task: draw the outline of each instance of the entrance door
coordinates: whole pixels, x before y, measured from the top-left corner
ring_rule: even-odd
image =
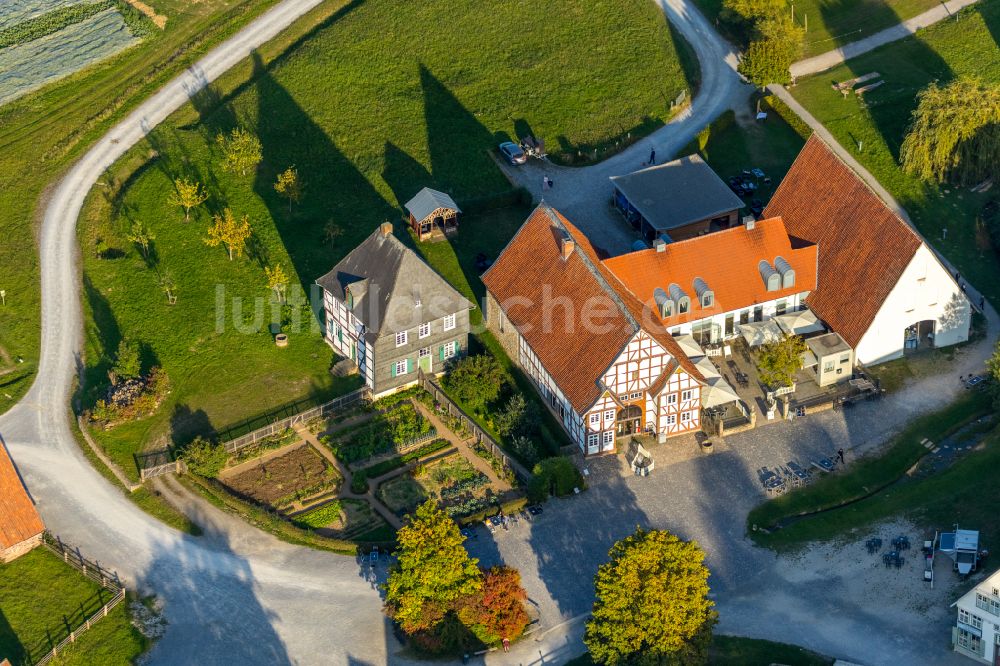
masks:
[[[431,352],[430,348],[424,348],[419,350],[418,355],[418,367],[426,373],[430,373],[432,370],[432,365]]]
[[[616,423],[616,433],[618,437],[621,437],[638,433],[641,431],[642,410],[637,405],[629,405],[618,412]]]

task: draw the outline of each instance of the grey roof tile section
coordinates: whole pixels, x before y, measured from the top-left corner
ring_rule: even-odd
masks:
[[[346,302],[346,289],[350,286],[354,299],[353,313],[366,327],[366,339],[373,343],[380,336],[414,328],[420,323],[429,322],[474,306],[426,263],[392,234],[384,234],[378,229],[346,256],[330,272],[315,281],[339,300]]]
[[[460,213],[461,211],[453,199],[447,194],[430,188],[424,187],[411,199],[405,204],[405,208],[411,213],[416,220],[423,220],[439,208],[446,208],[454,210]]]
[[[658,230],[670,230],[695,222],[720,215],[744,207],[744,203],[696,153],[664,164],[650,167],[626,175],[610,177],[613,183],[652,226]]]

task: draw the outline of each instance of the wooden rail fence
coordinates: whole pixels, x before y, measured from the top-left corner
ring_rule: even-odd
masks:
[[[82,624],[71,630],[67,636],[52,648],[36,662],[34,666],[45,666],[63,650],[100,620],[108,615],[110,611],[125,599],[126,590],[117,573],[103,568],[97,563],[84,558],[78,548],[71,547],[46,531],[43,535],[43,545],[85,576],[100,584],[104,588],[113,592],[114,596],[99,609],[84,620]]]
[[[278,420],[246,434],[222,443],[228,453],[232,454],[263,439],[279,434],[299,423],[305,422],[371,399],[370,390],[365,387],[317,406]],[[183,462],[175,458],[174,452],[169,448],[136,455],[136,460],[142,481],[166,474],[184,472]]]
[[[421,370],[418,374],[418,384],[433,396],[434,400],[444,405],[448,414],[459,419],[472,435],[475,440],[503,463],[507,467],[512,470],[522,484],[527,484],[532,477],[531,473],[520,463],[505,452],[491,436],[487,433],[452,400],[437,384],[433,379]]]

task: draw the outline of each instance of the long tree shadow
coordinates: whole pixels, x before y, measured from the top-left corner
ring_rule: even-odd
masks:
[[[0,646],[3,650],[4,657],[9,660],[12,666],[28,666],[31,662],[25,646],[21,643],[2,610],[0,608]]]
[[[163,554],[152,561],[139,585],[151,588],[166,601],[165,613],[169,622],[168,629],[150,654],[153,661],[159,659],[180,664],[259,664],[283,665],[292,663],[284,644],[273,628],[278,618],[258,601],[255,574],[248,561],[231,550],[229,534],[216,527],[211,520],[192,516],[206,531],[197,544],[189,540],[186,548],[178,548],[176,543],[153,548],[153,552]]]
[[[846,99],[836,99],[837,93],[831,92],[831,105],[847,107],[846,115],[868,115],[879,137],[856,136],[851,138],[857,145],[847,147],[854,152],[863,152],[865,140],[880,139],[886,146],[898,164],[901,145],[911,120],[911,115],[917,104],[916,94],[931,82],[948,83],[954,76],[954,72],[945,60],[919,36],[913,36],[844,62],[855,78],[875,73],[879,75],[854,86],[855,92],[847,94]],[[821,4],[819,10],[825,22],[843,14],[836,4]],[[854,40],[850,34],[834,40],[832,47],[840,47]],[[859,94],[856,90],[879,82],[883,83]],[[879,4],[879,11],[894,13],[891,7]]]
[[[99,348],[100,353],[95,355],[84,369],[83,380],[78,397],[82,402],[82,406],[86,408],[92,407],[96,397],[96,389],[108,383],[108,372],[112,366],[112,360],[123,338],[122,333],[109,301],[95,286],[85,271],[82,278],[84,296],[92,314],[85,329],[85,335],[94,347]]]
[[[493,135],[425,65],[421,64],[418,69],[423,93],[427,140],[433,178],[438,183],[457,200],[469,197],[473,192],[466,175],[471,172],[488,172],[496,175],[493,193],[503,193],[512,189],[487,152],[493,147]]]
[[[253,54],[259,72],[255,79],[258,102],[258,133],[263,149],[263,160],[257,171],[254,189],[268,207],[277,230],[292,260],[296,271],[305,288],[334,265],[346,250],[355,246],[381,221],[395,217],[392,208],[348,158],[340,151],[327,134],[273,76],[271,68],[265,67],[259,55]],[[276,175],[291,166],[295,166],[304,184],[304,197],[289,213],[288,201],[280,197],[274,188]],[[335,225],[342,233],[332,251],[324,241],[326,225]]]
[[[390,141],[385,143],[382,177],[392,190],[398,206],[402,210],[405,203],[417,193],[422,186],[434,187],[436,183],[427,169],[418,161]],[[423,186],[417,185],[423,182]]]
[[[179,404],[175,406],[170,418],[170,434],[171,442],[174,447],[183,447],[189,443],[197,437],[214,438],[216,431],[205,411],[200,409],[192,411],[187,404]]]

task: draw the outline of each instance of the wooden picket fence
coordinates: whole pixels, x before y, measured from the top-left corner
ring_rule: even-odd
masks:
[[[36,662],[34,666],[45,666],[69,645],[73,643],[121,602],[125,600],[126,590],[117,573],[104,568],[97,563],[84,558],[78,549],[67,545],[56,537],[45,531],[41,544],[84,575],[114,593],[113,597],[99,609],[84,620],[82,624],[71,630],[67,636],[52,648]]]

